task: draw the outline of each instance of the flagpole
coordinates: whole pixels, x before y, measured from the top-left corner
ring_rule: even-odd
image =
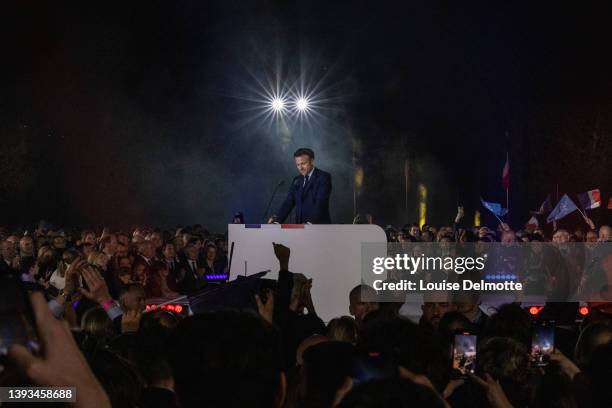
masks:
[[[501,224],[503,224],[503,221],[496,215],[498,214],[493,213],[494,215],[500,223]]]
[[[405,159],[404,166],[404,170],[405,186],[404,184],[405,190],[405,211],[409,210],[408,209],[408,198],[409,178],[409,164],[408,159]]]
[[[509,185],[507,185],[506,190],[506,208],[508,211],[509,213]],[[507,161],[505,162],[509,163],[509,154],[507,151]],[[509,175],[508,176],[509,178]]]
[[[506,210],[507,208],[509,213],[509,189],[506,189]]]
[[[576,206],[577,209],[581,215],[585,218],[587,218],[586,214],[582,211],[581,211],[579,207]]]

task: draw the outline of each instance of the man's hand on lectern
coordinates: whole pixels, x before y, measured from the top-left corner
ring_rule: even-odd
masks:
[[[281,244],[277,244],[273,242],[273,246],[275,255],[279,261],[280,265],[280,270],[288,270],[288,267],[290,255],[290,248],[287,247]]]
[[[276,215],[271,215],[273,216],[270,216],[267,222],[269,224],[271,224],[277,222],[277,218]]]

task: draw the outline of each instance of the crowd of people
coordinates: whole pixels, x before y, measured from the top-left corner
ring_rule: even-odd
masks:
[[[39,228],[32,231],[0,229],[0,274],[17,276],[29,289],[41,349],[37,353],[19,344],[9,347],[9,362],[0,376],[3,385],[75,386],[78,407],[417,407],[612,407],[612,314],[594,308],[582,322],[557,329],[555,348],[546,366],[535,366],[530,359],[532,316],[517,303],[506,304],[490,315],[481,309],[478,295],[461,292],[444,299],[425,299],[418,322],[404,318],[396,304],[363,300],[374,288],[361,284],[346,294],[347,314],[325,322],[318,316],[311,294],[312,286],[326,284],[308,279],[308,271],[289,271],[290,248],[275,243],[272,248],[279,262],[279,277],[274,284],[254,294],[253,310],[221,310],[188,316],[165,309],[146,310],[146,299],[171,300],[183,294],[194,294],[211,284],[208,277],[227,274],[228,257],[226,237],[209,233],[200,225],[169,230],[98,231]],[[497,231],[484,227],[460,228],[461,213],[452,225],[438,227],[414,224],[385,228],[389,242],[490,242],[503,241],[604,242],[611,240],[610,227],[604,225],[586,232],[557,229],[549,239],[541,229],[514,232],[504,223]],[[453,334],[463,331],[479,337],[473,373],[461,374],[452,369]]]

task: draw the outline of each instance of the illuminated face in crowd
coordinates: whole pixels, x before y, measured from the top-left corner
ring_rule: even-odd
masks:
[[[111,256],[117,253],[118,247],[118,243],[117,239],[115,235],[111,235],[109,236],[109,240],[105,245],[105,252],[111,255]]]
[[[504,231],[502,234],[501,238],[501,242],[505,244],[509,244],[515,242],[516,242],[516,236],[514,232],[510,231]]]
[[[126,285],[130,283],[131,281],[131,274],[129,270],[125,269],[124,269],[119,272],[119,278],[122,284]]]
[[[33,240],[31,237],[27,236],[22,238],[21,239],[19,243],[20,249],[21,254],[24,256],[33,256],[34,248],[33,243],[34,245]]]
[[[163,249],[163,254],[166,259],[170,259],[170,260],[175,258],[176,254],[175,248],[173,244],[166,244]]]
[[[0,254],[5,261],[12,261],[15,256],[15,252],[13,244],[6,240],[1,243],[0,244]]]
[[[125,311],[144,311],[146,307],[146,299],[145,292],[143,287],[139,285],[131,287],[129,291],[122,296],[121,301],[123,307]]]
[[[8,242],[12,244],[15,250],[18,250],[19,244],[19,238],[15,235],[11,235],[5,240]]]
[[[214,261],[216,258],[217,250],[216,248],[212,246],[208,246],[207,249],[207,260],[212,261]]]
[[[185,248],[185,254],[189,260],[197,260],[198,256],[198,250],[196,246],[192,244]]]
[[[96,259],[95,261],[95,265],[101,268],[102,270],[106,271],[108,266],[109,258],[106,254],[101,253]]]
[[[569,234],[566,230],[562,229],[558,230],[553,234],[552,241],[556,243],[565,243],[569,242]]]
[[[119,258],[119,268],[130,268],[131,270],[132,264],[131,260],[130,258],[126,256],[127,257],[123,257]]]
[[[141,255],[148,259],[150,259],[154,258],[155,254],[155,249],[153,243],[149,241],[148,241],[141,244],[140,249]]]
[[[146,276],[145,267],[143,264],[140,264],[136,265],[133,272],[133,277],[132,275],[133,280],[139,283],[144,286],[146,285]]]
[[[484,227],[482,227],[478,232],[478,237],[481,238],[485,237],[487,235],[491,232],[488,228]]]
[[[155,249],[160,248],[161,248],[162,242],[161,236],[159,232],[153,232],[146,238],[153,243]]]
[[[612,231],[610,227],[606,225],[600,227],[599,232],[599,239],[597,239],[601,242],[606,242],[611,241],[612,237]]]
[[[66,241],[64,237],[62,236],[57,236],[53,238],[53,247],[56,249],[65,249],[66,247]]]
[[[411,226],[409,232],[410,230],[410,235],[411,235],[416,238],[419,238],[420,234],[420,229],[416,226]]]
[[[117,244],[117,249],[115,253],[116,256],[119,257],[126,257],[128,254],[128,246],[120,243]]]
[[[49,247],[41,247],[43,248],[39,249],[38,256],[38,261],[42,263],[47,263],[53,260],[54,254],[53,250]]]
[[[168,266],[161,266],[158,271],[158,275],[163,278],[166,278],[169,274],[169,269],[166,267]]]
[[[95,244],[96,238],[94,233],[90,232],[91,233],[88,233],[84,236],[83,241],[84,243]]]
[[[449,311],[456,310],[452,303],[446,302],[425,302],[422,306],[422,311],[423,313],[422,318],[426,321],[430,323],[434,328],[437,328],[439,324],[441,318]]]
[[[124,234],[118,234],[117,237],[117,241],[121,244],[127,247],[129,245],[129,241],[130,241],[128,236]]]
[[[182,238],[183,237],[176,237],[174,240],[175,247],[176,251],[178,251],[182,250],[185,246],[185,244]]]
[[[91,244],[85,244],[87,245],[83,245],[82,250],[84,258],[87,258],[93,252],[94,248],[95,247]]]
[[[224,251],[228,248],[226,248],[226,242],[224,240],[220,240],[215,241],[215,243],[220,251]]]
[[[314,167],[314,159],[312,159],[307,155],[300,155],[302,156],[295,157],[295,161],[298,172],[303,176],[305,176],[309,174],[312,170]]]
[[[362,297],[360,291],[352,291],[349,296],[349,313],[354,317],[357,322],[361,322],[365,317],[368,313],[379,308],[379,306],[377,302],[362,301]],[[361,287],[364,292],[363,298],[367,298],[367,296],[375,296],[376,292],[371,288],[365,287]]]
[[[590,243],[598,242],[597,241],[598,237],[596,232],[592,231],[588,231],[586,234],[585,242]]]

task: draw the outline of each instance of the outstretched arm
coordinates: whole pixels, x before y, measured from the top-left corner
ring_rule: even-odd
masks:
[[[53,317],[43,296],[39,293],[35,293],[30,296],[37,329],[41,340],[43,353],[39,356],[34,355],[22,345],[12,345],[9,351],[9,356],[12,360],[28,378],[38,385],[58,387],[77,387],[75,407],[91,407],[110,408],[111,404],[103,388],[88,365],[85,358],[79,349],[67,324]]]

